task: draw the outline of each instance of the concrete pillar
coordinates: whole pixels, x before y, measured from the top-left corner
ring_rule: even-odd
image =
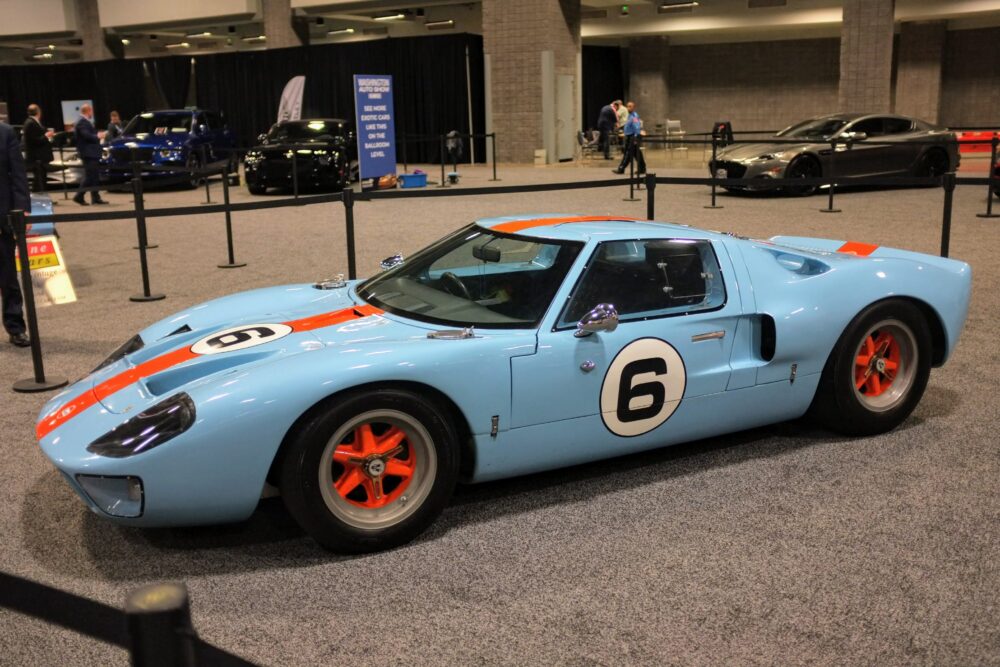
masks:
[[[578,59],[580,52],[580,0],[483,0],[484,49],[486,65],[488,131],[497,133],[497,161],[531,163],[535,149],[546,148],[548,162],[554,162],[566,148],[566,137],[575,137],[575,131],[580,125]],[[572,86],[566,85],[571,78]]]
[[[946,35],[946,21],[941,21],[903,23],[901,28],[897,69],[895,112],[904,115],[913,116],[932,123],[938,124],[941,94],[943,53]]]
[[[293,17],[291,7],[291,0],[261,0],[261,11],[267,48],[279,48],[301,46],[303,43],[293,27]]]
[[[891,112],[891,86],[894,19],[894,0],[844,0],[840,52],[839,108],[845,112],[863,112],[886,113]]]
[[[83,43],[83,60],[88,61],[111,59],[114,55],[107,46],[105,34],[100,22],[98,0],[76,0],[77,28]]]
[[[629,74],[628,93],[629,99],[635,102],[637,111],[643,120],[646,131],[652,133],[655,125],[660,123],[665,124],[669,109],[668,71],[669,65],[669,36],[655,36],[629,40]]]

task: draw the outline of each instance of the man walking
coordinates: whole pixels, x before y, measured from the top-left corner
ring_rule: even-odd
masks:
[[[84,179],[81,188],[95,187],[99,185],[99,161],[102,151],[99,137],[93,123],[93,110],[91,104],[83,104],[80,109],[81,116],[75,126],[75,140],[78,154],[83,163],[84,169]],[[107,204],[108,202],[102,199],[97,190],[91,190],[91,203],[96,204]],[[81,205],[87,205],[85,198],[85,191],[81,189],[73,198],[75,202]]]
[[[25,166],[19,143],[12,128],[8,124],[0,123],[0,295],[2,303],[2,318],[4,327],[12,344],[19,347],[26,347],[30,345],[22,310],[22,295],[18,280],[15,261],[15,241],[8,219],[8,212],[19,209],[29,213],[31,205]]]
[[[637,176],[643,176],[646,171],[646,166],[641,149],[642,122],[635,110],[635,105],[633,101],[627,102],[628,118],[624,126],[625,146],[625,152],[622,160],[617,169],[611,170],[615,173],[622,175],[632,160],[638,160]]]
[[[30,104],[27,109],[28,116],[23,125],[22,132],[22,142],[28,167],[31,171],[34,183],[34,191],[39,192],[44,192],[48,165],[53,161],[53,152],[48,136],[48,131],[42,124],[42,113],[40,107],[36,104]]]
[[[617,124],[617,114],[618,104],[617,101],[603,107],[600,111],[598,120],[599,140],[599,147],[603,152],[605,161],[611,159],[609,151],[610,135],[616,128]]]

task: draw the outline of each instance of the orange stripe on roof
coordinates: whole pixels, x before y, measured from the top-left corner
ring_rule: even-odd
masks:
[[[876,245],[855,242],[846,242],[844,245],[837,249],[837,252],[865,257],[870,255],[880,247]]]
[[[576,216],[572,217],[548,218],[538,218],[534,219],[513,221],[499,224],[494,226],[490,229],[501,232],[513,233],[527,229],[538,227],[569,223],[594,222],[621,221],[638,221],[638,219],[618,216]]]
[[[192,346],[187,346],[169,352],[127,369],[84,392],[57,410],[44,417],[36,426],[36,437],[40,440],[67,421],[104,399],[139,381],[200,356],[192,351]],[[283,323],[297,331],[308,331],[374,315],[381,315],[383,311],[371,305],[361,305]]]

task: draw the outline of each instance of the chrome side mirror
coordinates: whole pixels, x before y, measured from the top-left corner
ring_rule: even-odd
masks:
[[[403,263],[405,259],[401,253],[398,253],[385,258],[380,262],[380,269],[383,271],[388,270]]]
[[[617,328],[619,321],[618,312],[613,304],[599,304],[594,308],[583,316],[577,325],[577,329],[573,336],[578,337],[585,337],[593,333],[603,331],[611,332]]]

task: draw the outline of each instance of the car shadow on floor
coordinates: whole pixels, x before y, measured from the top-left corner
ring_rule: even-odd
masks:
[[[235,524],[188,528],[139,529],[115,525],[86,510],[55,469],[39,477],[24,499],[21,515],[23,537],[31,554],[45,569],[91,579],[96,568],[102,579],[117,581],[161,580],[345,561],[366,556],[340,556],[324,551],[300,529],[277,498],[262,500],[251,519]],[[850,442],[854,440],[822,430],[803,420],[798,420],[577,466],[505,480],[459,487],[452,501],[430,529],[404,550],[435,540],[464,526],[560,505],[572,504],[629,489],[639,492],[645,486],[750,461],[786,455],[805,448]],[[930,386],[920,408],[896,432],[920,426],[926,418],[946,418],[958,404],[956,391]]]

